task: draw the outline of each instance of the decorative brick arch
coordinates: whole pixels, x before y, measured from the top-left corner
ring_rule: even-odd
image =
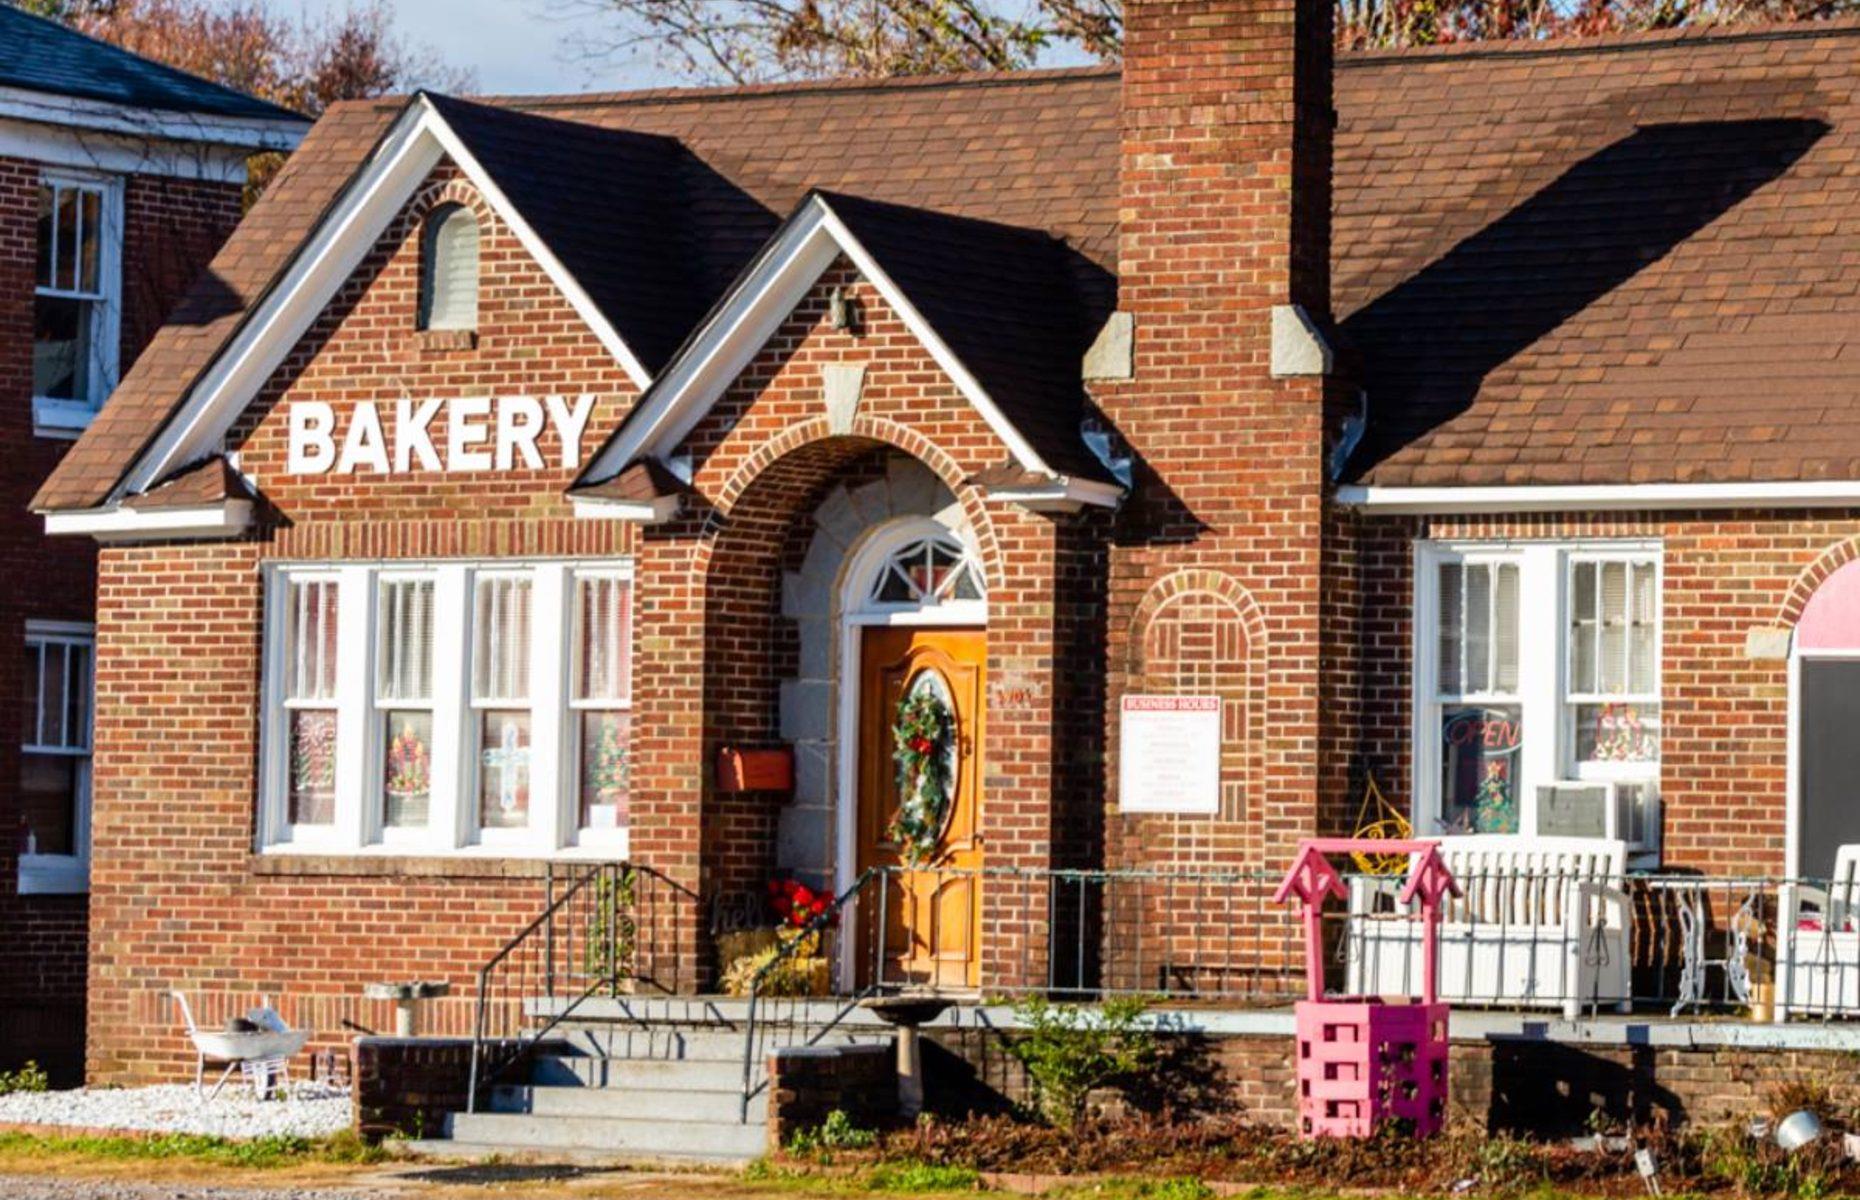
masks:
[[[894,422],[860,415],[845,433],[833,434],[825,417],[812,418],[791,425],[766,441],[739,463],[712,499],[712,507],[694,554],[694,564],[700,572],[707,571],[716,543],[750,489],[766,482],[769,470],[810,446],[823,443],[861,441],[888,446],[912,457],[929,469],[962,505],[964,516],[975,536],[985,577],[998,578],[999,548],[988,512],[977,489],[966,484],[965,476],[951,456],[925,435]]]
[[[395,219],[394,232],[403,237],[418,229],[432,211],[443,205],[456,203],[470,210],[478,221],[481,232],[502,224],[478,189],[467,179],[457,176],[449,178],[434,178],[415,193]]]
[[[1810,601],[1823,584],[1845,565],[1860,559],[1860,535],[1855,535],[1832,544],[1823,549],[1817,557],[1799,572],[1786,591],[1781,601],[1775,623],[1779,627],[1794,629],[1799,623]]]
[[[1227,575],[1216,570],[1195,568],[1178,571],[1155,582],[1139,603],[1129,626],[1126,691],[1134,693],[1215,694],[1223,701],[1222,809],[1216,818],[1169,818],[1180,842],[1178,851],[1191,851],[1195,828],[1244,822],[1249,815],[1247,801],[1261,781],[1266,701],[1264,659],[1268,636],[1263,615],[1248,589]]]

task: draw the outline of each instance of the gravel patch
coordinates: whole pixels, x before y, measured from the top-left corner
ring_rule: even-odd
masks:
[[[164,1085],[138,1088],[66,1090],[0,1096],[0,1123],[64,1126],[86,1129],[205,1134],[231,1138],[275,1136],[324,1137],[350,1127],[350,1099],[308,1086],[290,1100],[256,1101],[249,1092],[230,1083],[211,1103],[203,1104],[191,1085]]]

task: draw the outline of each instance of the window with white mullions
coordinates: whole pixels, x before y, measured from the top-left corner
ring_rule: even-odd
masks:
[[[1659,689],[1659,562],[1648,554],[1579,553],[1571,555],[1566,566],[1568,630],[1564,729],[1568,768],[1573,779],[1614,782],[1624,838],[1635,844],[1651,846],[1656,840],[1661,721]]]
[[[529,824],[532,720],[530,690],[532,583],[530,577],[481,573],[474,582],[472,703],[477,744],[478,818],[482,830],[521,829]]]
[[[581,572],[574,579],[574,633],[576,653],[571,709],[577,746],[576,765],[580,841],[599,841],[605,831],[624,829],[627,822],[631,664],[629,643],[631,588],[629,579],[612,572]]]
[[[35,424],[45,433],[73,432],[81,429],[115,383],[119,321],[121,201],[120,183],[109,179],[49,174],[41,181],[37,222],[34,305],[33,382]]]
[[[22,890],[82,890],[77,888],[36,889],[24,876],[51,860],[67,860],[77,869],[88,855],[88,818],[91,745],[92,638],[87,628],[37,623],[28,623],[22,711],[20,806],[25,842],[21,852],[35,862],[22,869]]]
[[[1414,820],[1421,833],[1490,833],[1620,837],[1638,852],[1658,853],[1660,550],[1654,543],[1519,541],[1421,543],[1417,547]]]
[[[966,548],[956,538],[937,536],[908,542],[895,552],[875,581],[869,600],[880,606],[897,605],[917,607],[952,601],[980,601],[983,597],[979,570]]]
[[[292,578],[285,600],[289,629],[285,650],[286,790],[288,823],[293,826],[329,826],[335,822],[337,772],[339,584],[335,577]]]
[[[1520,579],[1518,563],[1501,559],[1462,558],[1439,562],[1436,569],[1437,623],[1435,680],[1430,731],[1438,740],[1440,764],[1439,822],[1442,829],[1456,832],[1515,833],[1519,822],[1519,753],[1523,724],[1520,682],[1519,625]]]
[[[431,808],[434,722],[433,703],[434,581],[431,577],[383,577],[377,585],[376,704],[382,750],[380,821],[385,830],[420,829],[427,825]]]

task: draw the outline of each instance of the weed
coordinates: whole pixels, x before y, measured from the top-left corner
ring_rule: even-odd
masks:
[[[366,1143],[354,1133],[346,1132],[322,1139],[273,1135],[244,1141],[199,1134],[171,1133],[151,1136],[51,1135],[16,1132],[0,1133],[0,1156],[39,1157],[65,1155],[114,1160],[161,1159],[190,1159],[214,1165],[261,1169],[313,1162],[367,1163],[383,1160],[385,1152]]]
[[[835,1109],[830,1112],[822,1124],[811,1129],[800,1129],[792,1134],[786,1148],[791,1155],[802,1156],[845,1149],[864,1149],[872,1147],[877,1142],[877,1135],[871,1130],[855,1126],[845,1110]]]
[[[15,1071],[0,1071],[0,1095],[19,1093],[38,1093],[47,1091],[49,1087],[49,1078],[36,1062],[30,1060]]]
[[[916,1160],[899,1160],[879,1164],[864,1175],[863,1184],[866,1191],[892,1193],[969,1191],[978,1189],[980,1185],[979,1172],[969,1167],[928,1163]]]
[[[1012,1052],[1027,1070],[1043,1117],[1061,1129],[1073,1129],[1083,1116],[1091,1091],[1138,1077],[1155,1065],[1160,1048],[1156,1033],[1140,1023],[1150,1001],[1142,997],[1109,998],[1094,1010],[1076,1005],[1054,1004],[1038,996],[1021,1001],[1013,1011],[1025,1031],[1010,1042]]]

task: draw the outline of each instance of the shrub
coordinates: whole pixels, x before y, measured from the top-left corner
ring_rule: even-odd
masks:
[[[48,1077],[35,1061],[28,1061],[16,1071],[0,1071],[0,1095],[19,1093],[36,1093],[48,1091],[49,1085]]]
[[[1092,1091],[1133,1079],[1153,1067],[1159,1057],[1159,1043],[1155,1032],[1141,1023],[1150,1001],[1142,997],[1121,997],[1108,1000],[1094,1010],[1071,1004],[1054,1005],[1040,996],[1017,1003],[1014,1010],[1023,1032],[1010,1043],[1012,1052],[1028,1073],[1040,1112],[1049,1122],[1065,1130],[1077,1126]]]
[[[791,1154],[804,1155],[833,1150],[870,1148],[876,1143],[877,1135],[872,1130],[856,1127],[845,1110],[836,1109],[831,1111],[821,1125],[812,1129],[797,1130],[790,1138],[787,1148]]]
[[[967,1167],[931,1164],[913,1160],[880,1163],[864,1176],[865,1189],[875,1192],[940,1192],[974,1190],[980,1185],[979,1172]]]

